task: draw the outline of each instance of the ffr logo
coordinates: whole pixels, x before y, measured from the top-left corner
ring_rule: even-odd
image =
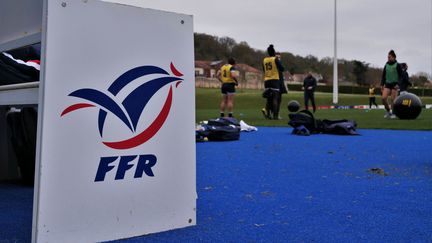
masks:
[[[156,66],[142,66],[131,69],[121,75],[110,85],[106,91],[89,88],[85,88],[79,89],[69,94],[69,96],[86,100],[82,103],[77,103],[70,106],[63,110],[61,117],[74,111],[86,108],[98,108],[98,122],[97,122],[99,133],[102,139],[107,116],[113,116],[120,120],[122,124],[128,128],[131,132],[132,136],[125,139],[120,139],[113,141],[102,141],[103,144],[111,149],[122,150],[132,149],[145,143],[156,135],[162,127],[169,116],[173,100],[173,89],[177,88],[184,79],[180,78],[184,75],[176,69],[172,62],[170,65],[171,75],[165,70]],[[127,171],[135,167],[134,178],[140,178],[145,174],[150,177],[154,176],[152,169],[156,164],[157,160],[156,156],[152,154],[145,155],[115,156],[105,157],[101,157],[94,182],[104,181],[107,174],[113,170],[115,171],[115,180],[123,180]],[[145,107],[157,92],[169,84],[169,90],[161,110],[146,129],[137,132],[138,125]],[[136,88],[128,93],[124,99],[119,98],[118,94],[131,83],[139,78],[146,76],[155,77],[156,77],[141,84]]]
[[[152,168],[156,164],[157,160],[156,156],[151,154],[146,155],[142,155],[138,156],[135,155],[129,156],[120,156],[102,157],[99,164],[95,180],[95,182],[104,181],[106,174],[112,170],[117,167],[115,176],[115,180],[120,180],[124,179],[126,172],[135,166],[134,178],[141,178],[144,173],[148,176],[153,177],[154,175]],[[113,164],[116,164],[113,162],[117,162],[117,166]],[[131,162],[136,161],[136,164]],[[138,160],[134,160],[137,158],[138,157]]]

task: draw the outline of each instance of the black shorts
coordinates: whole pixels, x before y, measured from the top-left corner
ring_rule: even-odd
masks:
[[[235,84],[233,83],[223,83],[221,89],[221,93],[225,95],[230,94],[235,94],[236,92],[235,88]]]
[[[388,89],[395,89],[395,86],[398,84],[396,83],[385,83],[384,87]]]
[[[268,80],[264,82],[264,87],[267,89],[272,89],[274,91],[280,91],[280,80]]]

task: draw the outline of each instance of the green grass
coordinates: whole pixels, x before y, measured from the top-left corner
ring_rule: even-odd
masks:
[[[425,130],[432,130],[432,109],[424,109],[420,115],[416,120],[401,120],[397,119],[389,120],[383,118],[384,110],[352,110],[317,110],[315,115],[319,119],[351,119],[357,122],[359,128],[394,129]],[[286,106],[289,100],[297,100],[303,105],[303,92],[291,92],[287,95],[283,96],[281,111],[282,120],[268,120],[264,119],[261,113],[261,108],[264,107],[265,101],[261,96],[262,91],[254,90],[240,90],[236,93],[234,114],[236,118],[241,119],[254,126],[287,126],[288,116],[288,112]],[[219,89],[210,89],[196,88],[196,122],[217,117],[219,114],[219,105],[221,97]],[[361,105],[368,104],[368,95],[355,95],[339,94],[339,105]],[[332,94],[328,93],[316,93],[316,101],[317,105],[331,105],[332,101]],[[421,97],[423,104],[432,104],[432,97]],[[381,104],[379,97],[377,95],[377,103]]]

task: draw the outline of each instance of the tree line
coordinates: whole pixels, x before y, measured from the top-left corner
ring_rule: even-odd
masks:
[[[266,51],[252,48],[244,41],[238,42],[229,37],[219,37],[201,33],[194,33],[195,49],[195,59],[211,61],[220,60],[226,60],[230,57],[234,57],[238,63],[245,63],[262,71],[262,60],[267,55]],[[292,74],[303,74],[310,71],[316,73],[321,74],[323,78],[322,82],[331,84],[333,79],[333,58],[327,57],[320,59],[312,55],[304,57],[287,52],[281,52],[282,63],[288,70]],[[340,59],[338,63],[339,82],[351,82],[360,86],[368,86],[372,84],[378,86],[380,83],[382,72],[382,68],[373,67],[367,62],[356,60],[350,60]],[[421,73],[410,77],[411,82],[416,86],[424,86],[428,81],[427,74]]]

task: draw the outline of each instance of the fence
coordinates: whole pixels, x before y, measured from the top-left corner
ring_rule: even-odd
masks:
[[[264,84],[262,80],[255,78],[247,78],[240,81],[238,87],[242,89],[264,89]],[[217,78],[212,78],[196,77],[196,88],[220,88],[220,82]],[[344,94],[368,94],[369,87],[349,86],[339,86],[339,93]],[[432,89],[420,88],[412,88],[408,91],[422,97],[427,96],[432,96]],[[316,92],[333,93],[333,86],[321,86],[321,85],[316,88]],[[288,89],[291,91],[302,91],[302,84],[287,84]],[[381,95],[381,91],[378,86],[375,90],[376,95]]]
[[[221,84],[219,80],[215,78],[196,77],[195,82],[195,87],[200,88],[220,88]],[[251,79],[245,78],[247,79],[241,79],[239,82],[238,88],[243,89],[264,89],[264,83],[260,80],[255,78]]]

